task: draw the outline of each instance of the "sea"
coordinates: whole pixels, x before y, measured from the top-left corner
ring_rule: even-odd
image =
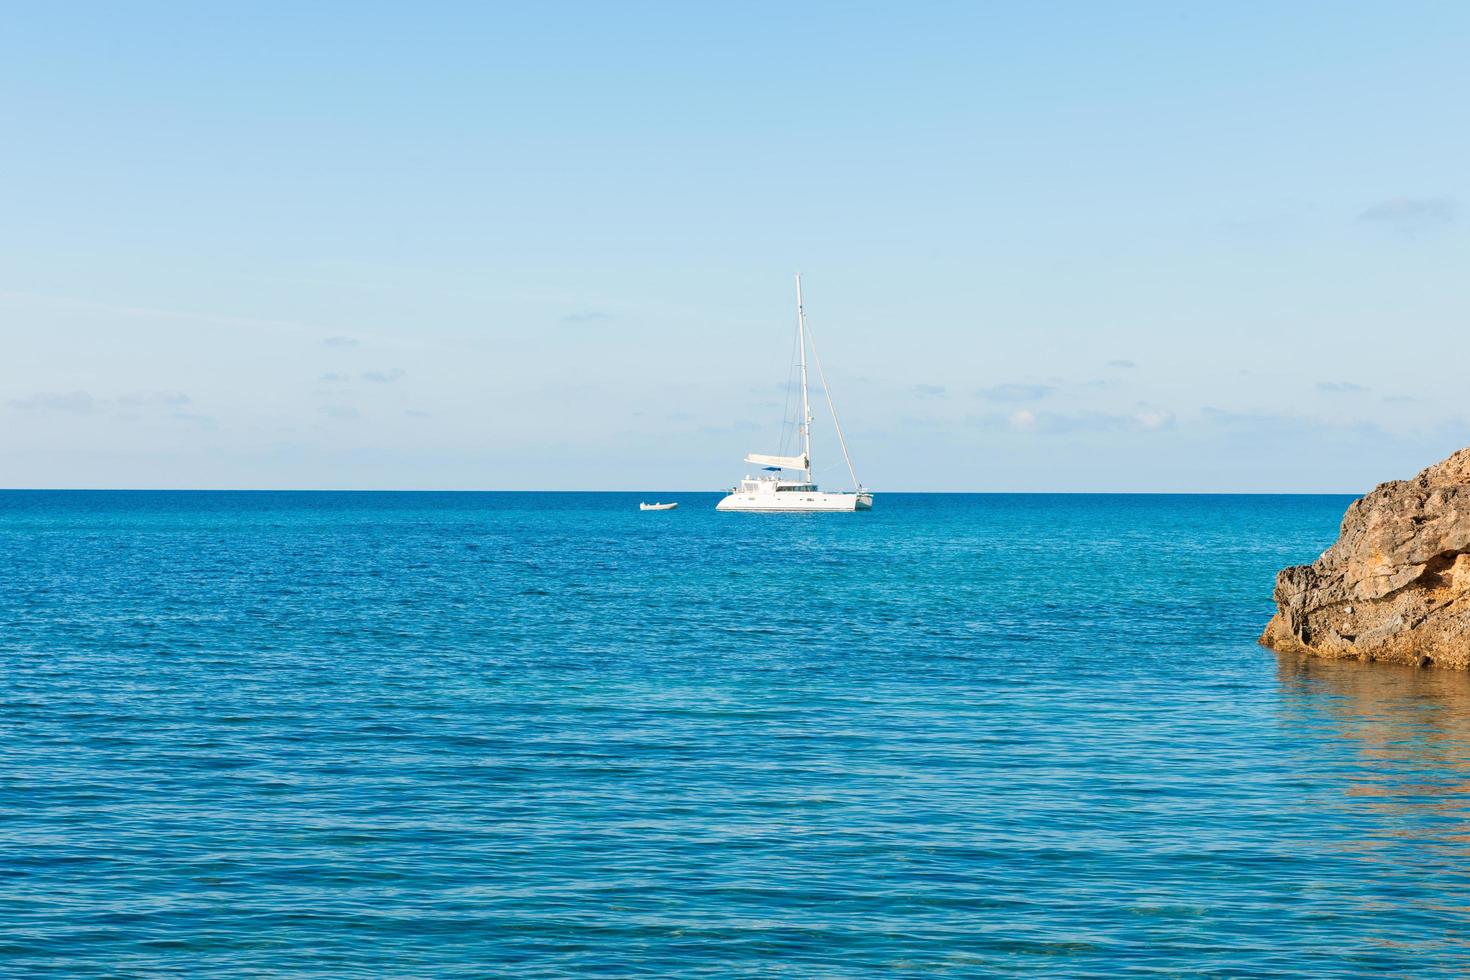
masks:
[[[1257,645],[1279,567],[1309,561],[1334,540],[1348,496],[878,494],[874,511],[841,515],[716,514],[712,493],[0,492],[0,976],[393,977],[1467,976],[1470,959],[1470,678],[1455,672],[1281,657]],[[673,512],[639,512],[652,499],[679,500]]]

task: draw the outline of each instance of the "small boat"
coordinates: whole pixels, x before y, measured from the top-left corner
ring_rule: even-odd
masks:
[[[795,421],[794,430],[800,438],[799,455],[751,453],[744,458],[746,462],[762,468],[764,475],[753,477],[748,475],[717,504],[718,511],[775,512],[854,512],[871,510],[874,496],[857,479],[810,329],[806,322],[801,291],[801,276],[796,275],[797,333],[796,348],[799,353],[800,415]],[[811,453],[811,425],[813,421],[808,390],[807,351],[809,345],[825,393],[828,409],[853,487],[852,491],[821,491],[813,480]]]
[[[658,502],[652,503],[640,502],[639,507],[640,511],[666,511],[675,509],[679,506],[677,502],[662,503]]]

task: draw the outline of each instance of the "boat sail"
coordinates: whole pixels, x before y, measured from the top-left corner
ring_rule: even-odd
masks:
[[[745,462],[764,468],[765,475],[754,477],[748,475],[719,502],[716,510],[762,512],[853,512],[872,509],[873,496],[857,480],[817,351],[805,319],[801,288],[801,278],[798,273],[796,280],[797,320],[801,399],[798,425],[801,442],[800,455],[748,453]],[[820,491],[813,481],[811,459],[811,424],[813,420],[809,403],[807,353],[809,345],[823,386],[832,421],[855,489],[851,491]],[[799,471],[800,479],[787,478],[787,471]]]

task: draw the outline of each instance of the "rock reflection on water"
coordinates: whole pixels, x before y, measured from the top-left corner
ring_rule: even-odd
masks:
[[[1415,668],[1410,666],[1280,655],[1277,673],[1286,695],[1284,710],[1301,714],[1299,720],[1316,728],[1326,726],[1355,745],[1366,766],[1362,774],[1375,785],[1360,790],[1369,794],[1390,789],[1400,796],[1407,788],[1399,777],[1409,768],[1442,778],[1424,785],[1460,790],[1470,786],[1470,672]]]
[[[1307,797],[1325,846],[1363,864],[1361,870],[1374,886],[1360,896],[1384,910],[1424,914],[1423,930],[1397,936],[1368,937],[1381,945],[1442,950],[1465,947],[1464,926],[1470,923],[1470,674],[1447,670],[1280,655],[1278,668],[1284,725],[1294,736],[1295,770],[1310,787]]]

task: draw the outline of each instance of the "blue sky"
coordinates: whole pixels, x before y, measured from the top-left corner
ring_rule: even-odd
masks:
[[[797,269],[861,478],[876,489],[1360,491],[1470,444],[1466,278],[1470,189],[1470,7],[1454,4],[485,4],[106,4],[14,6],[0,38],[0,331],[0,486],[719,489],[744,474],[743,453],[778,449],[792,317],[791,274]],[[846,483],[840,459],[819,441],[819,479]]]

